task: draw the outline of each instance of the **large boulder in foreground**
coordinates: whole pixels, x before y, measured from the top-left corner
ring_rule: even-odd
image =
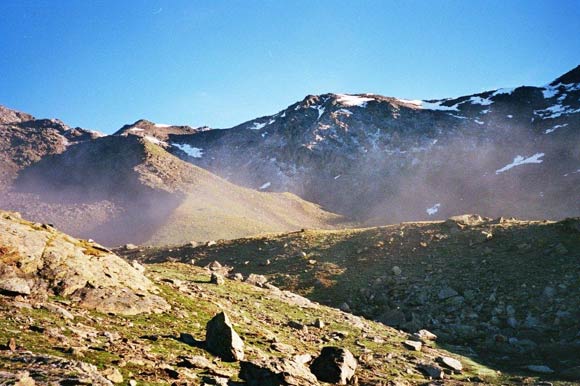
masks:
[[[266,359],[261,359],[251,362],[241,362],[239,377],[244,380],[250,386],[306,386],[319,385],[316,378],[304,364],[283,358],[270,358]]]
[[[324,347],[321,352],[321,353],[312,363],[310,367],[311,372],[315,375],[318,380],[325,382],[342,385],[346,385],[354,376],[357,366],[357,361],[349,350],[337,347]]]
[[[130,315],[152,312],[158,313],[169,309],[167,302],[154,294],[157,290],[153,283],[135,268],[102,246],[88,241],[76,239],[60,232],[50,226],[26,221],[16,213],[0,211],[0,291],[7,294],[28,296],[32,298],[43,299],[49,296],[61,296],[73,300],[78,306],[107,313]]]
[[[230,320],[224,312],[221,312],[213,317],[206,325],[206,345],[208,350],[225,361],[238,361],[244,359],[244,343],[234,329]]]

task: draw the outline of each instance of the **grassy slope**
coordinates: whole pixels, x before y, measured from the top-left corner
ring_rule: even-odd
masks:
[[[205,323],[216,313],[223,309],[227,310],[246,345],[246,355],[249,360],[261,356],[290,356],[272,349],[273,340],[293,346],[297,354],[316,354],[323,345],[338,345],[350,349],[360,362],[358,373],[361,385],[377,385],[388,380],[406,381],[412,384],[423,384],[426,378],[415,368],[419,362],[432,363],[438,355],[454,356],[464,363],[466,370],[462,375],[453,375],[447,384],[468,383],[468,379],[478,376],[487,383],[501,383],[505,378],[465,358],[434,348],[424,348],[423,352],[408,351],[402,345],[405,335],[382,324],[361,320],[328,307],[301,308],[282,299],[275,292],[228,280],[223,286],[209,285],[209,275],[204,269],[177,263],[166,263],[148,266],[147,275],[161,286],[162,294],[173,306],[172,312],[166,314],[125,317],[107,315],[71,308],[64,299],[48,299],[70,310],[75,316],[75,321],[69,321],[40,307],[21,308],[15,313],[11,298],[0,295],[0,342],[6,342],[11,338],[15,338],[19,348],[16,353],[0,350],[0,367],[11,372],[34,369],[35,376],[50,380],[55,369],[14,361],[26,350],[42,355],[47,354],[94,364],[101,370],[110,367],[119,368],[124,377],[138,380],[141,385],[165,384],[175,381],[163,368],[169,366],[178,371],[181,380],[204,376],[202,370],[187,370],[176,366],[181,355],[201,355],[214,362],[217,373],[230,374],[235,380],[239,364],[221,362],[201,348],[187,345],[176,339],[180,333],[188,333],[198,340],[204,340]],[[309,324],[317,318],[323,319],[327,325],[322,329],[310,327],[307,333],[287,326],[289,320]],[[81,355],[71,353],[71,347],[85,347]],[[346,337],[342,339],[333,338],[335,330],[342,332]],[[105,336],[105,332],[119,335],[112,342]],[[143,335],[158,336],[157,340],[144,339]],[[89,333],[84,338],[83,331]]]
[[[325,304],[337,306],[346,301],[355,312],[370,317],[379,317],[383,311],[400,306],[408,316],[414,313],[420,318],[431,313],[442,321],[441,330],[447,332],[445,323],[456,323],[456,318],[476,311],[478,320],[461,322],[475,326],[475,336],[467,340],[450,337],[450,341],[457,344],[476,344],[501,368],[514,370],[531,363],[544,362],[556,367],[573,365],[576,361],[571,353],[576,348],[553,342],[572,340],[579,327],[574,317],[580,309],[580,270],[580,237],[572,222],[528,222],[513,220],[496,220],[461,228],[442,222],[407,223],[376,228],[330,231],[310,231],[273,235],[221,242],[211,246],[164,249],[147,249],[130,253],[131,257],[149,261],[163,261],[167,259],[195,260],[196,264],[204,265],[214,260],[234,267],[237,272],[266,274],[277,285],[300,293]],[[543,344],[534,352],[524,355],[493,353],[496,349],[505,349],[488,340],[495,334],[485,332],[495,308],[514,305],[516,318],[522,323],[529,313],[535,316],[545,315],[550,329],[530,336]],[[438,299],[437,292],[447,285],[467,297],[467,293],[475,294],[475,301],[468,300],[458,309]],[[523,338],[531,337],[505,327],[506,317],[499,313],[500,323],[496,333]],[[567,326],[555,321],[559,312],[571,312],[572,318]],[[542,294],[546,287],[557,288],[556,299],[547,299]],[[422,304],[415,301],[419,293],[427,294],[427,302]],[[395,265],[402,269],[402,275],[397,276],[392,273]]]

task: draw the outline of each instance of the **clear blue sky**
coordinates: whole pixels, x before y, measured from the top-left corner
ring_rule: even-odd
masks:
[[[504,86],[542,85],[580,64],[580,1],[486,0],[363,1],[249,0],[168,1],[0,0],[0,104],[42,117],[57,117],[69,124],[110,133],[126,123],[145,117],[155,122],[228,127],[256,117],[274,113],[309,94],[329,92],[371,92],[385,95],[422,99],[456,96]]]

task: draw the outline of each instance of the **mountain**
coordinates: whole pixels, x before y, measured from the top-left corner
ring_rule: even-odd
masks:
[[[271,191],[289,191],[331,210],[357,219],[371,225],[423,219],[442,219],[457,213],[476,212],[489,216],[517,216],[527,218],[558,218],[580,214],[579,186],[580,178],[580,66],[543,87],[520,87],[494,90],[461,97],[427,101],[402,99],[371,94],[334,94],[310,95],[276,114],[255,119],[226,130],[210,130],[189,134],[169,135],[170,151],[184,159],[243,186]]]
[[[459,347],[488,366],[509,372],[533,364],[547,366],[555,372],[554,380],[558,380],[572,368],[580,368],[580,284],[578,280],[580,252],[580,218],[558,221],[525,221],[503,218],[486,218],[476,215],[462,215],[444,221],[411,222],[375,228],[320,231],[314,230],[220,242],[212,246],[162,248],[118,251],[128,258],[150,263],[173,260],[204,266],[216,261],[244,275],[261,274],[278,287],[301,294],[314,301],[361,315],[410,332],[426,329],[436,334],[443,347]]]
[[[95,239],[106,245],[116,245],[128,243],[147,244],[167,244],[241,237],[260,233],[296,230],[303,227],[322,228],[330,227],[341,219],[289,193],[263,193],[236,186],[200,168],[185,162],[165,151],[163,142],[153,137],[132,135],[122,136],[118,135],[83,141],[46,155],[37,162],[20,170],[10,189],[0,196],[0,207],[21,212],[30,218],[50,223],[76,236]]]
[[[71,144],[97,138],[102,135],[93,131],[80,128],[71,128],[59,120],[55,119],[36,119],[31,115],[0,106],[0,191],[7,187],[19,170],[39,160],[47,155],[61,153]]]

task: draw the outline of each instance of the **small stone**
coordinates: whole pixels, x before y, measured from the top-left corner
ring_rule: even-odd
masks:
[[[124,248],[127,250],[133,250],[138,249],[138,246],[134,244],[128,243],[129,244],[125,244]]]
[[[312,325],[316,328],[323,329],[325,325],[323,321],[319,318],[317,318],[313,323]]]
[[[115,384],[122,383],[124,379],[123,378],[122,374],[120,372],[117,368],[106,368],[102,373],[103,376],[110,381]]]
[[[439,360],[442,364],[451,369],[455,371],[460,372],[463,370],[463,366],[461,362],[460,361],[450,357],[440,357]]]
[[[528,365],[526,368],[530,371],[532,372],[544,374],[550,374],[554,373],[554,370],[549,367],[545,365]]]
[[[433,365],[422,364],[418,366],[419,370],[421,371],[430,378],[435,379],[443,379],[444,377],[444,371],[440,367]]]
[[[206,344],[209,351],[226,361],[236,361],[244,359],[244,343],[234,329],[232,324],[227,315],[223,311],[215,316],[207,323],[206,330]]]
[[[245,380],[248,386],[311,386],[318,385],[317,379],[304,364],[284,358],[263,358],[248,362],[242,361],[240,364],[239,378]]]
[[[351,352],[344,348],[332,347],[324,347],[321,352],[321,353],[313,362],[309,368],[319,381],[338,384],[341,385],[346,385],[354,377],[357,366],[357,362]]]
[[[415,335],[422,340],[434,341],[438,339],[437,335],[436,335],[429,331],[425,329],[422,329],[417,332],[418,333],[413,334]]]
[[[0,290],[4,291],[10,294],[23,295],[27,296],[31,294],[31,290],[27,280],[17,277],[10,277],[8,278],[0,278]]]
[[[10,351],[16,351],[17,347],[16,341],[14,337],[10,338],[8,343],[7,345]]]
[[[25,372],[18,373],[17,376],[17,382],[13,384],[15,385],[13,386],[35,386],[36,384],[34,380],[27,371],[23,371]]]
[[[339,309],[344,312],[351,312],[351,309],[348,303],[344,302],[339,306]]]
[[[438,294],[438,298],[441,300],[444,300],[458,295],[458,292],[453,289],[449,287],[444,287],[446,288],[441,289]]]
[[[421,351],[422,347],[422,343],[417,341],[407,340],[403,342],[403,345],[407,348],[414,351]]]
[[[402,273],[402,271],[400,267],[396,266],[395,265],[392,269],[393,274],[396,276],[400,276]]]
[[[224,277],[218,273],[214,272],[212,272],[210,280],[211,285],[212,284],[219,285],[223,285],[225,282]]]
[[[268,279],[263,275],[255,274],[251,273],[245,280],[245,282],[259,287],[262,287],[267,283]]]

